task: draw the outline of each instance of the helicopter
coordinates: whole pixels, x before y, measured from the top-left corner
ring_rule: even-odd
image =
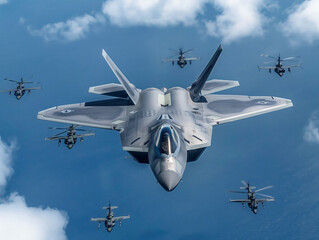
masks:
[[[245,180],[241,181],[244,186],[240,187],[240,189],[245,190],[247,190],[247,192],[245,191],[229,191],[227,192],[236,193],[242,193],[247,194],[247,199],[231,199],[228,201],[233,202],[241,202],[244,208],[244,204],[247,203],[249,208],[251,209],[254,214],[257,214],[258,210],[258,203],[262,203],[263,208],[264,206],[264,202],[275,201],[274,197],[267,195],[259,193],[258,192],[268,189],[273,187],[274,186],[269,186],[255,190],[256,188],[255,186],[250,186],[250,184],[246,182],[244,181]],[[262,196],[267,198],[260,199],[257,199],[256,195]]]
[[[16,83],[17,85],[18,86],[14,89],[2,90],[0,90],[0,92],[9,92],[9,95],[11,95],[11,92],[14,92],[14,96],[15,95],[17,100],[20,100],[23,95],[24,95],[26,91],[30,94],[31,92],[31,90],[36,90],[41,89],[41,87],[25,88],[24,84],[36,83],[40,83],[38,82],[24,81],[24,77],[23,79],[21,76],[20,81],[18,81],[14,80],[5,78],[4,80]]]
[[[95,135],[92,131],[83,129],[76,129],[80,126],[78,125],[70,125],[72,126],[59,128],[55,127],[49,127],[49,129],[60,130],[65,130],[51,137],[45,138],[45,140],[58,140],[58,146],[60,146],[61,142],[61,140],[64,140],[64,144],[69,148],[67,149],[71,149],[77,141],[78,138],[80,138],[80,141],[82,144],[84,136],[85,137]],[[77,135],[76,131],[88,132],[89,133],[78,134]],[[65,133],[67,134],[64,136],[60,136]]]
[[[188,54],[192,52],[194,50],[192,49],[185,51],[184,52],[182,48],[181,47],[178,51],[170,49],[172,51],[176,53],[175,55],[171,56],[171,57],[166,59],[162,59],[163,62],[172,62],[172,64],[173,66],[175,62],[181,67],[179,68],[184,68],[185,65],[187,65],[187,60],[191,66],[192,62],[193,61],[201,59],[197,57],[185,57],[185,54]],[[179,57],[174,57],[177,56]]]
[[[119,208],[116,206],[111,206],[110,202],[108,207],[103,207],[103,209],[108,211],[106,218],[91,218],[91,221],[98,222],[99,225],[98,225],[100,228],[100,225],[103,221],[105,225],[107,231],[110,232],[112,231],[114,227],[116,222],[119,221],[121,227],[121,224],[122,220],[129,219],[130,219],[130,215],[126,216],[123,216],[115,217],[113,211],[111,210]]]
[[[291,68],[302,67],[302,65],[301,64],[289,65],[285,66],[281,63],[284,61],[291,60],[293,60],[300,57],[299,56],[295,57],[293,57],[281,58],[279,53],[279,55],[278,58],[269,55],[263,54],[261,54],[262,57],[266,57],[274,59],[276,61],[265,62],[262,64],[267,64],[272,63],[276,65],[274,66],[258,66],[258,69],[268,69],[268,70],[270,74],[273,69],[275,73],[276,73],[281,77],[283,76],[286,71],[287,68],[288,72],[291,72]]]

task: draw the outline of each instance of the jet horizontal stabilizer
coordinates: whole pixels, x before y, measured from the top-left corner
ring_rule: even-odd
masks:
[[[129,97],[126,91],[122,85],[114,83],[110,83],[112,84],[107,84],[95,86],[89,88],[89,92],[92,93],[97,94],[110,96],[122,98],[127,98]]]
[[[235,87],[239,86],[239,82],[238,81],[226,80],[212,79],[214,80],[210,80],[205,83],[201,91],[201,95],[203,96],[214,93],[218,92]],[[186,88],[189,90],[191,87]]]

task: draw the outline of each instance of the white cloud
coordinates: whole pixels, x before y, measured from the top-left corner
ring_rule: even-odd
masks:
[[[216,21],[205,21],[207,32],[208,34],[214,37],[221,37],[225,43],[232,41],[245,37],[252,36],[262,36],[264,31],[264,26],[268,19],[262,14],[262,10],[266,9],[266,0],[247,0],[243,1],[237,0],[214,0],[214,5],[217,10],[221,11],[221,14],[216,16]],[[274,7],[273,5],[270,7]]]
[[[113,24],[121,26],[159,26],[161,27],[182,24],[187,26],[195,24],[197,16],[202,12],[204,6],[209,0],[134,0],[109,0],[104,3],[102,9],[103,13],[108,16],[108,17]]]
[[[311,43],[316,40],[319,40],[319,0],[307,0],[300,4],[295,6],[294,8],[290,10],[291,12],[288,17],[286,21],[280,24],[280,29],[287,37],[291,38],[291,42],[295,44],[299,42],[304,42]]]
[[[69,19],[65,22],[59,22],[45,25],[40,29],[34,29],[29,26],[27,28],[30,34],[34,36],[38,36],[41,37],[47,41],[57,40],[62,41],[73,41],[78,40],[84,38],[89,31],[92,24],[100,23],[104,23],[105,19],[103,15],[97,14],[94,16],[87,14],[82,15],[84,16],[80,16]]]
[[[212,4],[215,9],[221,13],[216,16],[216,20],[212,21],[207,19],[204,22],[207,33],[211,36],[216,37],[221,37],[225,42],[229,42],[238,39],[249,36],[261,36],[264,32],[263,28],[268,19],[262,14],[262,10],[274,7],[274,4],[270,4],[268,0],[181,0],[156,0],[152,1],[146,0],[109,0],[104,3],[102,10],[108,17],[113,24],[121,26],[172,26],[180,24],[187,26],[200,24],[199,18],[204,12],[205,8],[208,4]],[[208,16],[210,13],[206,13]]]
[[[19,23],[22,24],[24,24],[26,21],[26,19],[22,17],[19,18]]]
[[[9,145],[8,145],[2,141],[1,136],[0,139],[0,193],[2,192],[7,183],[8,178],[12,175],[13,171],[12,166],[11,168],[12,160],[12,153],[15,148],[15,144],[13,143],[12,143]]]
[[[314,112],[308,121],[308,123],[304,130],[304,140],[308,142],[315,143],[319,143],[319,120],[318,115],[319,117],[319,112],[317,111],[315,112]]]
[[[222,38],[224,42],[230,42],[244,37],[253,36],[261,36],[264,31],[264,25],[269,21],[262,12],[267,9],[272,9],[277,6],[276,3],[271,3],[270,0],[173,0],[108,0],[103,3],[101,13],[94,16],[87,14],[69,19],[65,22],[59,22],[45,25],[40,29],[34,29],[28,25],[28,30],[32,35],[41,37],[48,41],[54,40],[73,41],[84,38],[89,31],[91,27],[98,23],[104,22],[106,17],[113,24],[119,26],[137,26],[160,27],[175,26],[179,25],[190,26],[204,27],[208,35],[215,37]],[[211,12],[207,12],[209,6],[214,7],[219,13],[215,17]]]
[[[68,222],[68,219],[65,213],[58,210],[49,208],[29,207],[26,204],[24,197],[17,195],[19,194],[13,193],[8,199],[0,201],[0,239],[11,240],[66,240],[65,229]]]
[[[0,5],[3,4],[7,4],[8,2],[8,0],[0,0]]]
[[[66,240],[65,228],[66,228],[68,222],[68,218],[65,212],[50,208],[34,207],[28,207],[25,201],[24,197],[20,196],[16,193],[12,193],[8,198],[0,197],[0,239],[9,240]],[[8,145],[2,141],[0,136],[0,185],[3,189],[7,182],[8,177],[12,174],[12,151],[15,149],[14,144]]]

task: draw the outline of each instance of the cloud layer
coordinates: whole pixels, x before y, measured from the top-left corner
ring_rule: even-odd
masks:
[[[12,162],[12,153],[15,148],[15,144],[13,143],[12,143],[9,145],[8,145],[2,141],[1,136],[0,139],[0,193],[3,191],[7,183],[9,177],[12,175],[13,171],[12,166],[11,168]]]
[[[302,41],[302,42],[313,43],[314,41],[319,39],[319,0],[307,0],[302,3],[296,6],[290,10],[291,12],[288,17],[286,21],[281,23],[280,26],[281,29],[287,37],[291,38],[292,43],[296,43]]]
[[[28,207],[24,198],[16,193],[14,193],[7,199],[0,201],[0,224],[1,228],[0,235],[0,239],[11,240],[17,240],[21,239],[26,240],[66,240],[65,229],[68,221],[65,213],[54,209],[46,208],[45,209],[37,207]]]
[[[319,143],[319,111],[315,111],[312,115],[308,121],[308,123],[304,130],[304,140],[308,142],[315,143]]]
[[[245,0],[244,2],[236,0],[214,0],[213,2],[216,9],[222,13],[217,15],[215,21],[206,21],[206,29],[208,34],[214,37],[221,37],[225,43],[240,39],[244,37],[253,36],[259,36],[263,35],[264,30],[263,29],[267,19],[261,12],[266,7],[265,0]]]
[[[8,3],[8,0],[0,0],[0,5]]]
[[[0,199],[0,239],[9,240],[66,240],[65,228],[67,227],[68,219],[66,213],[55,209],[38,207],[31,207],[27,206],[25,199],[17,193],[13,193],[8,198],[2,197]],[[12,165],[12,152],[15,149],[14,144],[8,145],[2,141],[0,136],[0,183],[2,188],[4,188],[7,182],[8,178],[13,172],[11,165]]]
[[[112,24],[123,27],[137,26],[160,27],[175,26],[179,25],[203,27],[210,36],[222,38],[223,42],[228,42],[250,36],[261,36],[263,33],[263,28],[268,19],[261,13],[265,8],[267,0],[247,0],[243,3],[237,0],[134,0],[110,0],[104,2],[102,6],[101,13],[94,16],[86,14],[78,17],[72,18],[64,22],[59,22],[46,25],[40,29],[34,29],[29,26],[28,30],[32,35],[41,37],[48,41],[56,40],[69,41],[74,41],[84,38],[89,31],[91,27],[98,23],[104,23],[106,17]],[[205,12],[207,6],[213,6],[219,14],[213,17],[213,13]]]
[[[47,41],[53,41],[55,40],[69,42],[85,38],[92,27],[99,23],[103,23],[108,19],[111,24],[123,27],[141,26],[154,27],[164,27],[181,25],[186,26],[195,26],[200,28],[204,28],[206,33],[210,36],[222,39],[223,43],[227,43],[249,37],[255,37],[262,36],[265,30],[265,26],[269,23],[271,18],[264,15],[267,10],[272,10],[274,6],[278,8],[278,3],[268,0],[246,0],[244,1],[236,0],[145,0],[108,0],[103,3],[100,12],[94,15],[90,14],[86,14],[68,19],[64,22],[60,22],[48,24],[39,29],[35,29],[30,26],[27,27],[30,34],[41,37]],[[291,9],[287,19],[279,24],[278,30],[290,39],[294,43],[301,41],[311,43],[319,39],[319,0],[307,0],[295,6]],[[0,0],[0,4],[8,2],[6,0]]]
[[[59,22],[45,25],[40,29],[34,29],[30,26],[26,27],[31,35],[36,36],[42,37],[44,40],[49,41],[55,40],[64,41],[73,41],[81,39],[85,37],[90,30],[90,28],[93,24],[102,23],[106,20],[104,18],[101,14],[97,14],[93,16],[88,14],[83,15],[78,17],[71,18],[65,22]]]
[[[207,0],[155,0],[151,1],[147,0],[110,0],[103,3],[102,11],[110,20],[113,24],[121,26],[157,26],[161,27],[168,26],[174,26],[180,24],[188,26],[196,23],[198,14],[202,13],[205,3],[210,2]]]

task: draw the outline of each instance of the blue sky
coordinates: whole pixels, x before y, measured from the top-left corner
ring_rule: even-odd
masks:
[[[28,1],[0,0],[0,78],[15,78],[33,76],[33,80],[40,81],[43,89],[24,96],[20,101],[2,92],[0,96],[0,137],[0,181],[2,191],[0,204],[0,224],[7,224],[18,232],[22,229],[30,229],[20,239],[160,239],[316,239],[319,233],[318,174],[319,117],[317,95],[319,84],[317,77],[319,41],[318,19],[319,7],[317,1],[287,1],[251,0],[239,5],[237,0],[165,1],[131,1],[127,0],[91,1],[53,1],[38,0]],[[157,184],[149,166],[138,164],[122,150],[118,132],[96,129],[96,137],[88,137],[83,144],[78,144],[71,150],[54,142],[45,142],[43,138],[55,134],[47,127],[64,125],[35,119],[37,112],[53,106],[102,99],[104,97],[88,93],[89,86],[118,82],[101,56],[101,48],[105,49],[129,80],[139,88],[158,87],[189,86],[197,78],[220,43],[223,43],[224,50],[210,78],[238,80],[242,86],[221,93],[283,97],[291,99],[294,104],[293,108],[218,126],[213,129],[212,146],[206,150],[199,160],[187,165],[183,180],[175,190],[168,193]],[[246,180],[259,187],[274,185],[273,189],[264,192],[276,197],[276,202],[268,204],[256,215],[238,205],[227,203],[232,196],[226,190],[239,188],[242,180]],[[286,56],[301,56],[304,69],[295,69],[281,78],[266,71],[258,71],[257,64],[266,60],[260,57],[261,53]],[[131,214],[131,219],[123,222],[122,227],[116,226],[111,234],[90,221],[91,217],[104,216],[102,208],[109,200],[118,207],[116,214]],[[193,54],[202,59],[182,69],[161,62],[161,58],[171,56],[170,48],[194,48]],[[1,81],[0,89],[13,87],[9,82]],[[3,219],[1,216],[15,216],[14,220]],[[0,226],[0,236],[7,233]],[[11,234],[6,239],[19,239]],[[33,235],[29,232],[33,229],[39,235]]]

